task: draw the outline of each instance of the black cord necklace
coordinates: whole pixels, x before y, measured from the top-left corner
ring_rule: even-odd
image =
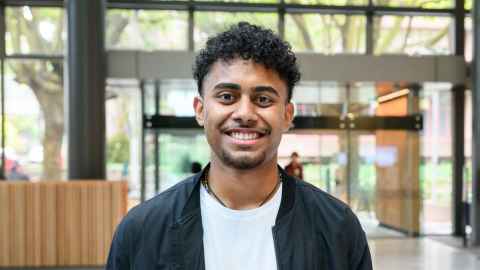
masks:
[[[209,184],[208,177],[209,169],[207,169],[202,180],[201,181],[207,192],[209,194],[214,197],[216,201],[217,201],[223,206],[228,208],[224,202],[218,197],[210,187]],[[266,203],[273,195],[278,188],[283,179],[283,178],[280,172],[279,173],[279,181],[278,181],[273,189],[266,197],[257,207],[260,207]]]

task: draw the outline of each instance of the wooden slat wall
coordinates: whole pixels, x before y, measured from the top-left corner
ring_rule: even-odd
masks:
[[[46,181],[37,183],[21,182],[0,182],[0,267],[49,266],[96,266],[105,264],[113,233],[118,223],[127,211],[127,182],[107,181],[85,181],[51,182]]]

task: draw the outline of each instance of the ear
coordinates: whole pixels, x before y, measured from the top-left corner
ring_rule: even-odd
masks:
[[[196,98],[195,96],[193,103],[193,107],[195,112],[195,116],[197,123],[201,126],[205,125],[204,124],[204,106],[202,97],[198,96]]]
[[[294,117],[294,107],[293,103],[289,102],[286,105],[284,118],[285,120],[285,125],[284,132],[287,132],[292,126],[293,119]]]

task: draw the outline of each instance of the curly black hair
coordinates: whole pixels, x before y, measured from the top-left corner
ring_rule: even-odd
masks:
[[[301,76],[296,61],[296,57],[288,43],[284,41],[271,30],[267,29],[245,22],[241,22],[231,26],[228,30],[208,39],[205,48],[200,51],[195,60],[193,71],[193,76],[197,82],[198,90],[199,94],[202,95],[202,84],[212,65],[218,60],[229,61],[235,58],[240,57],[246,60],[252,60],[257,63],[262,64],[267,68],[275,70],[287,85],[288,95],[287,101],[290,101],[295,84],[299,81]]]

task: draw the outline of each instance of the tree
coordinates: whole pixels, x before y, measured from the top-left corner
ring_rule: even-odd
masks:
[[[61,166],[60,162],[62,139],[64,131],[64,107],[63,76],[63,63],[57,60],[31,61],[16,60],[7,62],[9,67],[14,73],[14,78],[18,83],[28,85],[36,97],[44,118],[44,133],[42,141],[43,147],[43,168],[42,179],[61,179]],[[56,54],[63,50],[63,13],[47,9],[31,9],[25,8],[8,8],[7,13],[7,28],[10,36],[6,47],[14,53],[35,53]],[[47,38],[41,30],[41,24],[50,23],[55,25],[54,32]],[[28,44],[28,51],[25,52],[25,44]]]
[[[62,60],[49,59],[45,60],[22,60],[8,61],[8,68],[13,71],[15,81],[21,84],[28,85],[33,92],[37,100],[44,119],[44,132],[42,140],[43,150],[43,169],[41,179],[52,180],[57,180],[61,178],[61,150],[65,125],[64,112],[64,95],[63,84],[64,72]],[[13,7],[7,9],[7,53],[27,53],[51,55],[63,54],[65,41],[64,24],[65,26],[64,10],[60,8],[45,8]],[[118,42],[119,36],[127,24],[128,19],[117,16],[112,16],[111,27],[113,33],[110,38],[110,42]]]

